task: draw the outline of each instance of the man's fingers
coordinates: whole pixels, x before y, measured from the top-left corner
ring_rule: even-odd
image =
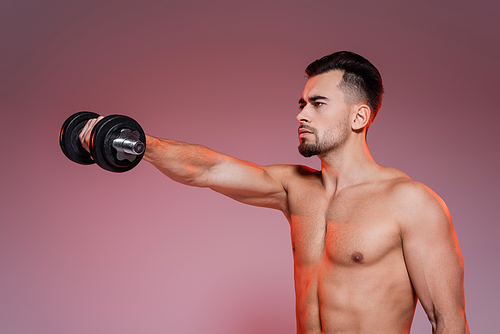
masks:
[[[90,137],[92,130],[97,122],[101,120],[104,116],[98,116],[100,117],[88,120],[79,135],[79,139],[83,148],[87,151],[90,152],[89,145]]]

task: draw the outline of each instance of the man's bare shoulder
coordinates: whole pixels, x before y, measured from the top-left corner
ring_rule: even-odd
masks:
[[[303,165],[281,164],[283,165],[272,165],[264,167],[267,173],[271,174],[278,175],[284,180],[292,181],[295,180],[319,180],[321,176],[321,172],[319,171]]]
[[[432,205],[442,206],[445,205],[442,199],[431,189],[423,183],[413,180],[408,177],[400,177],[392,181],[391,192],[393,199],[398,203],[408,208],[418,209]]]
[[[434,223],[443,224],[447,224],[451,221],[448,209],[444,201],[431,189],[423,183],[413,180],[401,172],[404,176],[393,178],[390,182],[388,189],[388,199],[392,204],[391,206],[395,214],[404,225],[413,224],[430,224]]]

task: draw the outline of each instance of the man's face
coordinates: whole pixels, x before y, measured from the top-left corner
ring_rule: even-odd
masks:
[[[306,83],[299,105],[301,112],[297,115],[297,119],[300,123],[299,130],[299,141],[300,139],[299,152],[304,156],[309,157],[315,155],[323,155],[336,149],[344,144],[349,136],[351,129],[349,120],[350,116],[351,106],[346,103],[344,98],[344,94],[338,86],[342,79],[343,72],[337,70],[333,70],[310,78]]]

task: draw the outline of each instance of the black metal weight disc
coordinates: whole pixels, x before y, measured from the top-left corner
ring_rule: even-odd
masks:
[[[81,111],[70,116],[63,124],[60,130],[59,139],[60,147],[67,158],[76,163],[87,165],[94,163],[89,152],[86,151],[81,145],[79,138],[79,134],[89,119],[100,117],[99,114],[87,111]]]
[[[121,115],[110,115],[99,121],[95,126],[92,131],[89,145],[91,154],[95,162],[102,168],[112,172],[124,172],[129,170],[136,166],[143,157],[144,153],[136,156],[134,161],[130,162],[129,160],[118,160],[116,149],[112,147],[113,140],[119,137],[122,129],[127,129],[131,131],[137,131],[139,134],[139,140],[145,143],[146,141],[144,132],[140,125],[133,119],[129,117]]]

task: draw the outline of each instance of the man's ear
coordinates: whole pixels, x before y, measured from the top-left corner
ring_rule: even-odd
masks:
[[[360,131],[364,128],[368,126],[370,121],[371,112],[370,108],[366,105],[359,105],[357,106],[356,107],[354,117],[352,123],[352,129],[355,131]]]

